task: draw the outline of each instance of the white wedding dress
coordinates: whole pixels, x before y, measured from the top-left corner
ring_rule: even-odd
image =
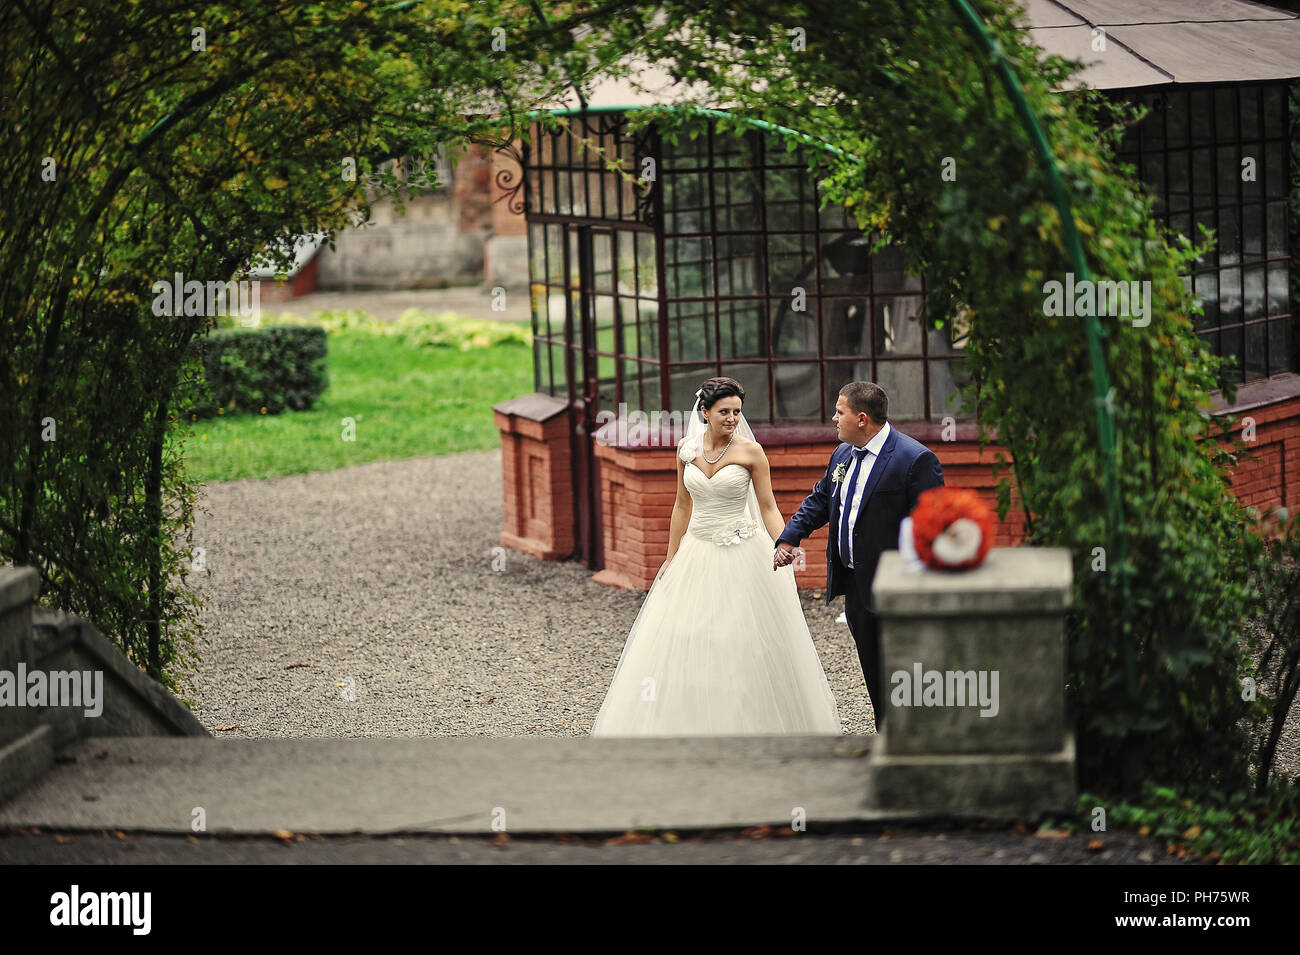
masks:
[[[740,464],[723,464],[710,479],[693,461],[684,466],[683,482],[693,501],[690,523],[667,570],[654,582],[632,627],[592,732],[593,736],[648,736],[759,734],[841,734],[835,701],[808,631],[791,566],[773,570],[774,540],[746,502],[752,498],[750,469]]]

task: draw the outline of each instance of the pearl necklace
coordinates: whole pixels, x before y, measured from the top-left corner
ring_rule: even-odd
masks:
[[[734,440],[735,434],[734,430],[732,436],[718,457],[710,460],[707,456],[707,452],[704,452],[701,446],[701,451],[707,463],[713,464],[720,460],[725,454],[730,445]]]

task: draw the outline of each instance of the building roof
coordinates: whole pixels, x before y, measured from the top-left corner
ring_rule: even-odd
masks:
[[[725,107],[727,103],[719,102],[703,84],[696,84],[694,89],[688,88],[686,84],[675,81],[667,69],[636,58],[629,61],[634,64],[633,73],[628,77],[604,78],[584,91],[588,108],[624,106],[644,106],[690,102],[700,105]],[[574,90],[569,88],[562,100],[547,105],[549,109],[565,108],[576,109],[581,105]]]
[[[1246,0],[1014,0],[1026,8],[1020,22],[1043,51],[1082,62],[1085,66],[1068,88],[1086,85],[1103,90],[1173,84],[1255,82],[1300,77],[1300,15]],[[634,106],[690,102],[726,109],[726,102],[711,102],[707,91],[683,89],[664,68],[629,58],[635,66],[631,78],[605,79],[584,90],[589,107]],[[562,101],[548,103],[546,108],[576,108],[581,104],[571,89]],[[1105,50],[1093,50],[1095,28],[1105,31]]]
[[[1027,9],[1022,20],[1034,42],[1046,51],[1085,63],[1085,69],[1075,79],[1092,87],[1107,89],[1172,84],[1242,82],[1289,79],[1300,76],[1300,15],[1245,0],[1019,0]],[[1104,30],[1105,50],[1093,50],[1094,29]]]
[[[273,280],[280,274],[293,278],[309,263],[324,242],[325,236],[323,234],[300,235],[295,238],[294,253],[294,260],[287,273],[280,273],[272,265],[260,265],[249,269],[247,274],[253,278],[269,280]]]

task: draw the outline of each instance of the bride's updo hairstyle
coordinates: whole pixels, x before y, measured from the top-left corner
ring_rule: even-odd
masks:
[[[709,408],[720,399],[732,396],[739,397],[743,403],[745,395],[744,389],[738,381],[729,377],[716,377],[705,381],[701,387],[699,396],[701,421],[704,420],[703,411]]]

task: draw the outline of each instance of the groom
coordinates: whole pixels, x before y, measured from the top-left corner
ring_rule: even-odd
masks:
[[[884,550],[897,548],[901,521],[911,513],[921,492],[944,484],[941,466],[936,455],[914,439],[891,427],[887,419],[888,399],[884,390],[872,382],[852,381],[840,389],[834,420],[841,443],[833,452],[826,472],[782,531],[774,557],[774,568],[793,561],[793,549],[804,538],[829,522],[827,602],[844,592],[846,617],[857,648],[879,733],[884,721],[887,695],[881,681],[878,618],[872,608],[871,587],[879,557]]]

